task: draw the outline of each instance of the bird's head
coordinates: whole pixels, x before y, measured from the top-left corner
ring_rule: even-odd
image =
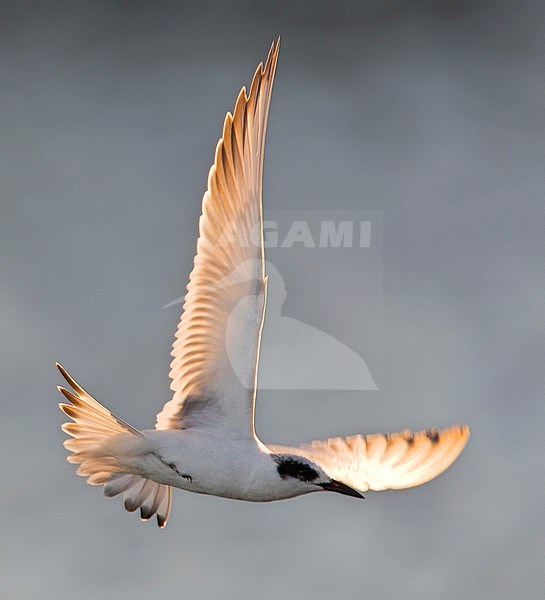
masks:
[[[279,476],[285,483],[289,485],[300,494],[309,492],[322,490],[331,491],[359,498],[365,498],[361,493],[345,484],[330,477],[319,465],[303,456],[288,454],[276,454],[272,456],[276,464],[276,468]]]

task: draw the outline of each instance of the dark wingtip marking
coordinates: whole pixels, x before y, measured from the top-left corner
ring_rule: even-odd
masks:
[[[409,447],[411,447],[414,443],[414,434],[411,430],[407,429],[401,431],[400,434],[406,442]]]
[[[437,444],[439,441],[439,437],[440,437],[438,432],[436,428],[431,428],[426,431],[427,438],[428,437],[433,444]]]

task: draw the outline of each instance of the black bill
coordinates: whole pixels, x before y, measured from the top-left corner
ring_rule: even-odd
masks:
[[[330,483],[319,483],[318,485],[327,491],[331,491],[350,496],[364,499],[364,497],[361,493],[354,489],[348,486],[343,483],[333,479]]]

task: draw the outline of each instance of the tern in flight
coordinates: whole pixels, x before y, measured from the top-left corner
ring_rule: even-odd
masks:
[[[172,486],[197,493],[257,502],[285,499],[317,491],[331,491],[362,499],[362,491],[409,488],[429,481],[449,467],[462,451],[469,437],[469,427],[461,425],[412,433],[408,430],[390,434],[355,435],[291,447],[265,444],[255,434],[254,417],[259,351],[266,304],[267,280],[265,273],[262,212],[262,171],[268,113],[280,42],[273,43],[264,65],[259,64],[248,91],[241,89],[232,114],[227,112],[202,203],[197,250],[173,347],[170,375],[173,395],[157,416],[155,429],[138,430],[113,414],[82,388],[60,365],[56,365],[72,390],[58,387],[69,403],[59,405],[72,422],[63,424],[61,429],[72,437],[63,443],[71,453],[67,461],[80,465],[76,473],[94,485],[103,485],[107,498],[122,494],[125,508],[131,512],[139,509],[143,521],[155,516],[160,527],[164,527],[170,514]]]

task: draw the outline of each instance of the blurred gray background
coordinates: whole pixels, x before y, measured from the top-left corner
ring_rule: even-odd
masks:
[[[541,67],[543,3],[429,1],[353,2],[4,2],[0,3],[1,134],[0,145],[1,325],[0,598],[4,599],[279,598],[537,599],[543,592],[544,524],[543,382],[543,95]],[[178,310],[161,307],[182,294],[192,262],[201,197],[224,115],[278,33],[283,42],[269,126],[264,188],[266,210],[379,210],[383,212],[383,338],[381,391],[357,393],[264,391],[259,398],[256,430],[265,441],[296,442],[345,434],[470,423],[473,437],[457,463],[439,479],[414,490],[368,494],[365,503],[333,494],[317,494],[266,506],[175,492],[172,517],[164,532],[126,513],[118,500],[105,501],[99,489],[87,486],[65,459],[54,360],[59,360],[100,400],[136,427],[150,427],[159,408],[169,397],[168,362]],[[347,319],[342,287],[326,319]],[[298,282],[297,264],[284,276],[287,286]],[[309,318],[320,299],[308,299]]]

